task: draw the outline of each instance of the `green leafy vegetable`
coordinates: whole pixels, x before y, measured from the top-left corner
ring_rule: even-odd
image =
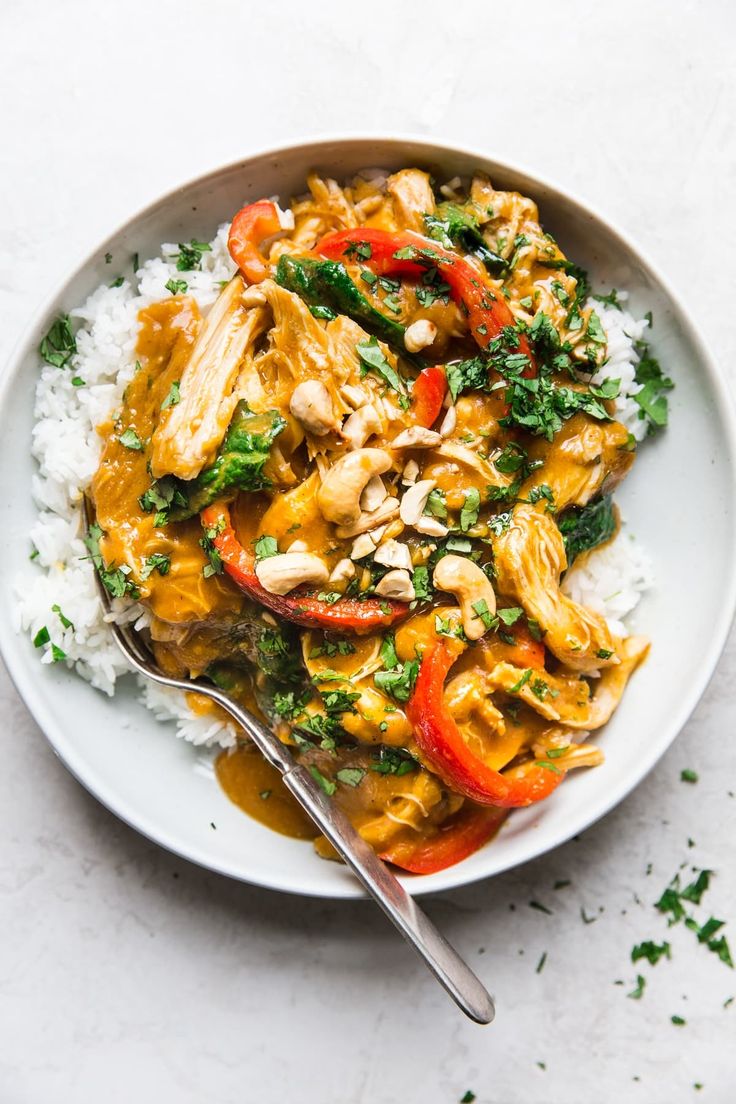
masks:
[[[211,246],[205,242],[199,242],[192,239],[189,244],[179,243],[179,252],[175,257],[177,270],[181,271],[200,270],[203,253],[211,252]]]
[[[374,336],[366,340],[358,343],[355,348],[361,362],[363,375],[372,370],[378,375],[385,380],[389,387],[399,395],[399,404],[402,409],[408,409],[409,403],[406,383],[395,368],[388,361]]]
[[[429,236],[447,248],[457,245],[465,252],[476,256],[491,275],[497,276],[505,272],[508,267],[506,260],[498,253],[491,249],[480,231],[477,217],[472,213],[450,202],[445,202],[438,206],[436,214],[425,214],[424,219],[426,229]]]
[[[62,314],[54,322],[40,344],[40,354],[47,363],[58,368],[65,368],[77,350],[76,341],[71,328],[70,315]]]
[[[146,580],[152,573],[155,569],[162,576],[168,575],[170,569],[171,559],[169,555],[162,553],[154,553],[145,559],[139,573],[141,580]]]
[[[658,945],[652,941],[645,941],[633,947],[631,953],[631,961],[635,962],[644,957],[650,964],[655,965],[662,957],[671,958],[671,946],[669,942],[664,942]]]
[[[315,780],[326,794],[329,796],[333,796],[337,788],[336,783],[326,778],[315,765],[310,765],[309,768],[310,773]]]
[[[657,359],[652,356],[647,342],[641,342],[636,345],[641,357],[635,369],[635,381],[642,385],[642,389],[632,396],[641,409],[641,414],[648,422],[648,433],[652,434],[665,427],[668,421],[668,401],[665,394],[675,388],[671,378],[665,376]]]
[[[397,701],[406,702],[411,695],[419,670],[419,660],[410,660],[389,671],[376,672],[374,676],[375,685]]]
[[[345,266],[340,262],[314,260],[283,255],[279,260],[274,278],[279,285],[296,294],[314,311],[320,309],[330,311],[330,318],[343,313],[360,324],[368,333],[390,345],[408,359],[404,344],[405,327],[384,315],[373,306],[352,280]],[[363,272],[364,282],[374,285],[377,281],[377,277],[371,281]],[[323,313],[316,317],[327,317]]]
[[[338,781],[353,788],[359,785],[366,773],[362,768],[348,768],[339,769],[336,773],[336,777]]]
[[[177,279],[171,278],[166,282],[165,287],[172,295],[185,294],[188,289],[188,285],[186,281],[182,279]]]
[[[169,391],[161,404],[161,412],[176,405],[180,402],[180,381],[177,380],[172,382]]]
[[[563,538],[569,567],[579,555],[599,546],[612,538],[617,530],[617,518],[611,495],[606,495],[581,508],[571,507],[564,511],[558,519],[558,525]]]
[[[121,445],[128,449],[138,451],[142,451],[144,447],[143,443],[134,428],[128,427],[118,438]]]
[[[465,497],[460,516],[460,524],[463,532],[467,532],[478,520],[480,505],[480,492],[475,488],[471,488],[465,492]]]

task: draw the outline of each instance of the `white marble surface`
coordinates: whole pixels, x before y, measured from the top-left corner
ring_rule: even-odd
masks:
[[[471,1088],[480,1104],[570,1104],[733,1100],[734,1049],[736,977],[680,925],[670,932],[673,960],[640,969],[649,981],[642,1001],[626,999],[636,971],[627,957],[634,942],[669,937],[652,903],[682,861],[718,870],[705,909],[736,923],[736,885],[730,844],[736,827],[732,695],[736,650],[733,640],[701,705],[675,746],[634,795],[579,840],[514,873],[426,903],[429,910],[498,996],[498,1023],[486,1030],[465,1022],[369,905],[298,900],[227,882],[171,857],[120,824],[79,787],[55,758],[4,675],[0,676],[3,758],[0,786],[3,846],[0,858],[0,1103],[6,1104],[297,1101],[301,1104],[452,1104]],[[4,0],[0,7],[0,349],[6,354],[36,303],[78,257],[128,212],[178,181],[255,148],[309,133],[392,130],[466,140],[571,186],[634,235],[690,302],[727,372],[736,353],[732,324],[733,264],[721,267],[735,240],[734,8],[727,0],[601,4],[528,0],[522,7],[460,0],[449,3],[251,3],[234,0],[131,0],[117,6],[88,0]],[[700,772],[697,786],[679,782],[683,766]],[[698,524],[696,502],[683,511],[683,524]],[[548,906],[552,916],[528,906],[532,899]]]

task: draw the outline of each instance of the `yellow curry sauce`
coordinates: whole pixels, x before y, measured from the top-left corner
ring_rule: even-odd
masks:
[[[508,422],[510,390],[482,385],[495,368],[478,377],[478,349],[465,314],[435,271],[417,279],[376,278],[367,256],[345,255],[343,272],[381,314],[405,328],[425,322],[424,364],[440,364],[458,392],[447,397],[427,439],[415,447],[395,444],[416,423],[411,398],[417,363],[368,333],[350,314],[312,311],[299,295],[269,278],[247,289],[236,275],[204,318],[191,295],[177,295],[141,310],[136,365],[115,423],[101,428],[105,446],[92,489],[105,565],[125,569],[126,588],[150,610],[150,644],[160,665],[173,675],[211,678],[269,721],[379,853],[440,837],[474,806],[419,745],[406,707],[426,649],[450,640],[456,658],[445,685],[444,705],[476,762],[516,778],[538,763],[557,773],[602,761],[600,752],[584,738],[607,721],[648,644],[614,639],[601,616],[573,603],[559,586],[568,561],[562,523],[604,514],[607,526],[587,548],[611,538],[618,522],[608,497],[634,462],[632,441],[605,389],[595,401],[585,380],[605,361],[605,343],[557,244],[541,230],[535,205],[523,195],[497,192],[479,175],[456,203],[498,259],[499,273],[491,277],[476,258],[467,257],[492,299],[504,298],[521,335],[528,333],[542,364],[551,333],[567,368],[543,369],[568,398],[553,432]],[[259,579],[271,578],[279,557],[323,565],[318,600],[338,604],[351,595],[374,601],[391,570],[414,600],[390,633],[300,628],[266,609],[223,570],[216,537],[186,504],[206,500],[232,455],[231,432],[255,417],[271,436],[249,436],[239,482],[218,492],[229,505],[234,535],[251,556]],[[432,193],[426,174],[404,169],[385,184],[359,180],[347,189],[312,175],[309,198],[293,202],[294,228],[270,245],[269,262],[309,254],[324,233],[354,227],[426,234],[436,219],[455,217]],[[250,815],[287,836],[314,838],[315,832],[269,765],[244,742],[217,758],[217,776],[226,795]],[[342,503],[325,504],[327,475],[348,456],[372,451],[388,460],[365,490],[350,524],[336,522]],[[495,607],[470,613],[470,597],[431,587],[437,563],[446,554],[466,562]],[[402,510],[403,496],[421,481],[430,488],[419,522]],[[306,381],[329,412],[323,427],[295,396]],[[212,709],[204,699],[191,696],[196,711]]]

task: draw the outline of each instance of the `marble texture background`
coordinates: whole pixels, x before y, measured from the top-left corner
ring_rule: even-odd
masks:
[[[732,639],[701,705],[676,744],[638,790],[610,816],[556,853],[504,876],[425,903],[498,997],[499,1020],[488,1029],[465,1022],[370,905],[294,899],[228,882],[167,855],[117,821],[70,777],[51,752],[4,673],[0,677],[2,730],[0,894],[0,1104],[141,1104],[257,1101],[267,1104],[452,1104],[472,1089],[479,1104],[546,1104],[724,1102],[734,1099],[736,1006],[736,977],[681,925],[669,931],[652,904],[681,862],[718,871],[704,908],[736,923],[736,885],[731,848],[736,822],[733,687],[736,647]],[[521,8],[478,0],[349,6],[335,2],[258,4],[234,0],[127,0],[126,4],[1,0],[0,13],[0,349],[6,355],[41,297],[118,219],[178,181],[261,147],[311,133],[407,131],[478,145],[571,187],[636,237],[688,301],[728,374],[736,354],[732,315],[736,164],[735,8],[726,0],[620,0],[616,5],[528,0]],[[648,986],[641,1001],[627,999],[637,970],[628,959],[633,943],[664,937],[672,943],[672,960],[640,967]],[[684,507],[683,524],[698,524],[695,501]],[[699,771],[696,786],[679,781],[684,767]]]

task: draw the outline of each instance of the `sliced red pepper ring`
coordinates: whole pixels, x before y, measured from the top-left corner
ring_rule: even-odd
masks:
[[[391,600],[342,598],[331,604],[320,600],[313,595],[296,592],[285,596],[271,594],[263,588],[255,572],[255,558],[239,541],[232,527],[229,510],[223,503],[215,503],[202,511],[201,520],[222,560],[223,568],[236,585],[256,602],[289,621],[305,627],[363,634],[393,625],[408,614],[409,610],[407,603]]]
[[[433,837],[401,840],[393,844],[379,855],[382,859],[412,873],[425,875],[435,873],[458,863],[477,851],[495,835],[508,814],[507,810],[491,806],[480,807],[466,802],[459,812],[442,825]]]
[[[233,218],[228,236],[228,249],[232,258],[240,269],[243,275],[251,284],[261,282],[269,275],[270,268],[259,250],[261,243],[279,233],[282,228],[277,207],[272,201],[262,200],[242,207]]]
[[[410,231],[394,232],[364,227],[329,233],[316,244],[315,251],[328,259],[342,261],[352,256],[360,245],[364,247],[359,255],[362,264],[378,275],[420,277],[435,266],[449,287],[454,301],[467,309],[469,330],[477,343],[484,350],[505,326],[515,326],[515,319],[503,296],[489,285],[484,276],[462,258],[431,240]],[[519,334],[518,352],[528,356],[530,366],[522,373],[529,378],[536,375],[536,364],[526,336]],[[364,257],[365,247],[370,247],[370,256]]]
[[[416,424],[428,428],[432,426],[440,414],[447,390],[447,382],[444,368],[438,365],[433,365],[423,369],[413,383],[411,413]]]
[[[412,725],[418,746],[431,768],[453,790],[480,804],[507,808],[528,806],[548,796],[564,778],[564,772],[532,764],[516,775],[505,775],[491,768],[470,749],[444,701],[444,681],[457,655],[443,639],[427,648],[424,653],[412,696],[406,706],[407,717]]]

